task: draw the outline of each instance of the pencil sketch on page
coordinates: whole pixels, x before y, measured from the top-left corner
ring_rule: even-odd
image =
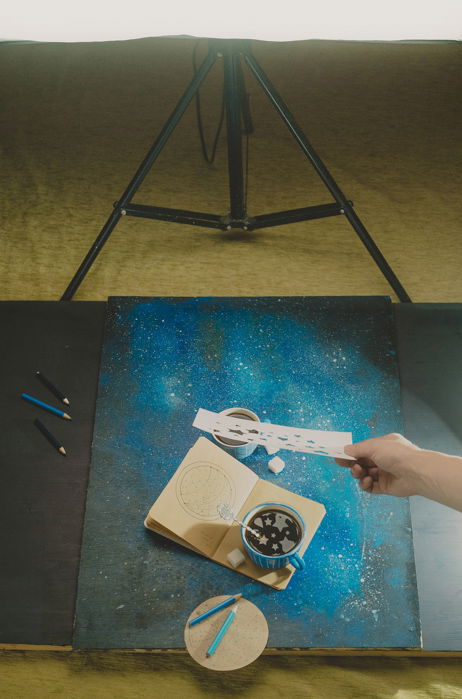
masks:
[[[220,519],[217,509],[217,503],[224,503],[232,509],[235,503],[235,485],[229,474],[218,464],[202,461],[191,463],[182,473],[176,484],[176,494],[179,504],[190,516],[202,520],[210,521]]]

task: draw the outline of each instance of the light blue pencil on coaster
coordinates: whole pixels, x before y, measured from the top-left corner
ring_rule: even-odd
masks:
[[[203,621],[212,615],[216,613],[222,609],[232,604],[242,597],[242,593],[238,594],[230,597],[219,603],[219,604],[200,615],[194,618],[189,622],[189,626],[193,626]]]
[[[43,402],[42,401],[27,394],[24,393],[20,396],[27,401],[32,403],[50,412],[60,416],[67,420],[71,420],[71,417],[66,413],[54,407]]]
[[[239,604],[235,604],[237,605],[231,610],[222,626],[215,637],[211,644],[206,652],[206,657],[211,657],[220,643],[225,634],[230,626],[236,615]]]

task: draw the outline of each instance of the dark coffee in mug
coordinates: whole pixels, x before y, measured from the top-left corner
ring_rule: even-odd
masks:
[[[281,556],[287,554],[295,548],[300,542],[302,538],[302,530],[297,520],[290,514],[277,508],[271,509],[263,509],[255,514],[248,523],[249,528],[253,530],[255,534],[246,529],[245,534],[245,538],[251,547],[257,552],[266,556]]]

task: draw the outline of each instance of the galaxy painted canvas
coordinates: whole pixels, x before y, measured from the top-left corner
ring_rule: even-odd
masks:
[[[234,407],[250,409],[263,421],[298,428],[352,432],[353,441],[401,430],[400,389],[394,338],[393,309],[388,297],[149,298],[114,298],[108,302],[100,375],[77,602],[74,646],[78,648],[184,648],[183,628],[192,609],[209,597],[240,592],[263,611],[269,626],[269,648],[419,648],[421,641],[411,527],[408,500],[362,493],[346,469],[337,466],[332,457],[280,450],[285,467],[279,474],[268,470],[270,456],[260,444],[243,462],[261,478],[323,504],[327,512],[306,553],[304,570],[296,571],[287,589],[276,591],[145,529],[143,519],[201,433],[192,423],[199,408],[217,412]]]

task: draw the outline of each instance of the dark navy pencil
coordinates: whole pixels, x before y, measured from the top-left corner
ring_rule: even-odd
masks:
[[[61,454],[66,455],[65,449],[58,439],[50,432],[40,420],[36,419],[35,418],[34,423],[36,426],[42,433],[46,438]]]
[[[58,398],[67,405],[69,405],[69,400],[43,373],[37,370],[36,375],[47,388]]]

